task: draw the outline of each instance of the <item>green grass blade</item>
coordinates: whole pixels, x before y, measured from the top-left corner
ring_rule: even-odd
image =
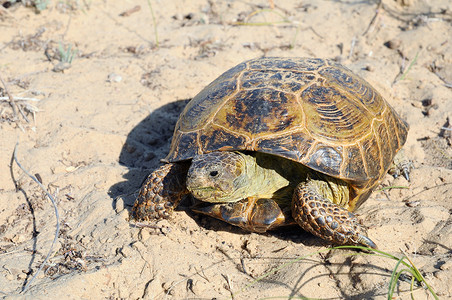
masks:
[[[422,284],[424,284],[435,299],[438,300],[438,297],[431,286],[426,281],[417,268],[410,259],[407,254],[403,252],[403,256],[400,258],[386,252],[376,249],[369,248],[364,246],[338,246],[334,247],[328,248],[313,252],[303,256],[293,259],[279,266],[273,268],[257,278],[253,280],[241,289],[233,294],[233,298],[258,282],[294,263],[298,262],[315,255],[318,254],[336,249],[355,249],[363,250],[366,252],[358,253],[354,253],[349,255],[371,255],[388,259],[393,259],[397,262],[392,272],[388,290],[388,299],[392,300],[397,283],[401,275],[405,272],[412,275],[411,286],[411,297],[414,298],[413,294],[414,288],[414,280],[416,280]],[[282,297],[274,297],[272,298],[262,298],[265,299],[278,299]],[[312,298],[305,297],[300,299],[312,300]],[[402,264],[405,268],[398,270]],[[404,260],[408,260],[408,263]]]
[[[408,189],[411,187],[405,186],[390,186],[386,187],[382,187],[381,189],[378,189],[378,191],[382,191],[392,189]]]
[[[159,39],[158,35],[157,24],[154,12],[152,5],[151,0],[147,0],[148,6],[150,10],[152,18],[154,28],[154,32],[156,47],[159,48]]]
[[[417,61],[420,50],[416,53],[416,54],[414,58],[411,62],[407,69],[406,70],[402,75],[399,80],[404,80],[406,76],[416,62]]]
[[[427,282],[420,272],[408,256],[404,253],[411,265],[413,270],[414,270],[413,276],[415,276],[418,281],[425,284],[427,288],[436,300],[439,300],[438,296],[436,294],[433,289]]]
[[[388,300],[390,300],[393,298],[393,294],[396,286],[397,284],[398,278],[399,278],[402,271],[398,272],[397,271],[400,265],[401,263],[402,265],[404,258],[405,260],[405,256],[402,256],[398,261],[395,266],[392,272],[389,284],[388,295]]]
[[[414,276],[413,276],[411,281],[410,288],[411,293],[410,294],[412,300],[414,300],[414,294],[413,296],[414,286]]]

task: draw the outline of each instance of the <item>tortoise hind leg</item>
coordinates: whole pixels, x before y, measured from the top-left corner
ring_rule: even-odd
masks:
[[[133,211],[132,215],[137,220],[156,220],[169,217],[174,209],[179,203],[181,199],[188,191],[186,188],[186,178],[189,165],[186,163],[169,163],[159,167],[159,168],[150,174],[142,186],[139,193],[132,210]]]
[[[399,177],[401,174],[409,183],[410,181],[410,173],[411,171],[414,167],[413,162],[407,158],[403,149],[397,153],[393,159],[393,161],[388,171],[388,173],[394,177],[395,178]]]
[[[377,249],[376,244],[363,233],[363,229],[359,224],[355,215],[344,208],[326,199],[319,191],[314,182],[301,182],[297,187],[294,192],[292,204],[292,213],[295,220],[303,229],[327,241],[338,244],[345,245],[362,245],[367,247]]]

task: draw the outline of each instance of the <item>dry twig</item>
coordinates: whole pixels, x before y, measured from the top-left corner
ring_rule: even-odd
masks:
[[[46,257],[34,275],[23,288],[20,293],[25,293],[45,265],[53,251],[53,248],[57,240],[60,229],[60,225],[59,214],[57,206],[55,201],[51,194],[50,194],[39,180],[34,176],[29,173],[19,162],[16,155],[17,151],[18,143],[16,143],[13,153],[13,158],[17,165],[21,168],[23,172],[39,185],[40,188],[45,192],[47,196],[50,200],[54,208],[56,220],[56,228],[54,238],[51,245]]]
[[[384,1],[380,0],[375,11],[375,15],[374,16],[371,20],[368,26],[364,32],[363,32],[362,36],[364,36],[368,33],[373,31],[374,30],[374,26],[378,18],[383,10],[383,2]]]

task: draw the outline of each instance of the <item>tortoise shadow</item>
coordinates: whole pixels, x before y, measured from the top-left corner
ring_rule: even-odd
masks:
[[[117,206],[117,199],[121,198],[124,202],[124,209],[127,209],[130,213],[141,186],[147,176],[161,164],[161,159],[165,158],[168,153],[175,126],[179,116],[190,99],[178,100],[164,105],[155,110],[132,129],[128,135],[119,155],[119,163],[127,168],[127,172],[122,176],[125,180],[112,185],[109,189],[108,193],[112,200],[112,208],[116,210]],[[248,234],[249,232],[238,227],[205,215],[201,215],[191,211],[190,207],[193,203],[190,197],[186,197],[178,206],[177,211],[185,211],[189,217],[196,221],[198,226],[202,227],[208,230],[232,232],[238,234]],[[324,245],[322,240],[304,231],[297,225],[279,228],[263,234],[274,236],[282,240],[290,240],[297,243],[301,243],[307,246],[320,246]]]
[[[181,202],[176,210],[177,211],[184,211],[189,217],[195,221],[198,226],[210,231],[231,233],[239,235],[248,235],[254,233],[237,226],[204,214],[195,212],[191,208],[194,203],[198,203],[198,200],[193,200],[192,196],[186,196]],[[283,241],[289,241],[309,247],[317,247],[321,246],[328,247],[334,246],[306,231],[296,224],[290,224],[275,228],[266,232],[256,234],[267,236],[271,236]]]
[[[124,207],[130,212],[139,189],[146,177],[160,165],[160,161],[168,154],[173,133],[178,117],[190,99],[178,100],[164,105],[155,110],[132,129],[128,135],[119,155],[119,164],[127,168],[127,173],[123,175],[124,181],[119,182],[110,187],[108,192],[109,196],[113,199],[112,203],[113,209],[116,209],[118,196],[122,198],[124,202]]]

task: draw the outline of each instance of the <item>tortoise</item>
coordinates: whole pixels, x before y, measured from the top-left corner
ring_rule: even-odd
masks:
[[[133,216],[138,220],[156,220],[169,217],[184,195],[189,194],[200,201],[193,209],[253,232],[263,232],[284,225],[297,223],[305,230],[331,243],[346,245],[362,245],[376,249],[376,244],[366,236],[366,231],[352,212],[366,200],[390,168],[394,157],[406,141],[408,125],[370,84],[334,60],[314,58],[288,58],[268,57],[245,61],[227,71],[207,86],[186,105],[176,125],[168,156],[163,160],[164,164],[150,174],[140,191],[133,208]]]

